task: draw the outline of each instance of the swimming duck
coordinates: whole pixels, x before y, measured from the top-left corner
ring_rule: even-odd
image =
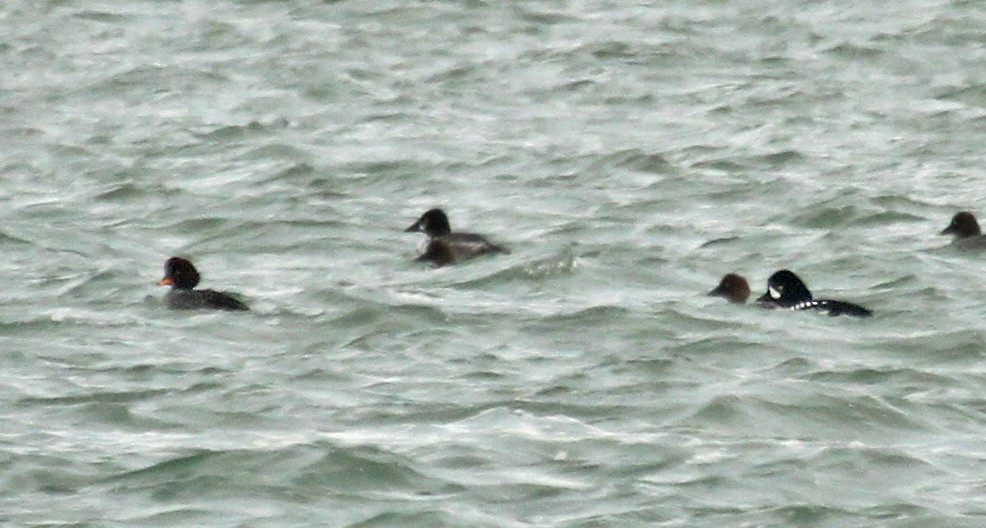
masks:
[[[967,247],[986,247],[986,236],[983,236],[981,229],[974,215],[966,210],[955,214],[947,227],[939,233],[942,235],[953,235],[953,243]]]
[[[436,261],[434,257],[421,258],[427,255],[432,242],[440,240],[442,244],[436,245],[432,250],[439,253],[446,252],[450,254],[452,258],[442,258],[444,264],[485,254],[494,253],[509,253],[506,248],[492,243],[485,237],[476,233],[460,232],[453,232],[446,214],[443,210],[436,208],[427,211],[413,224],[404,231],[407,232],[424,232],[429,238],[428,243],[422,255],[416,260]]]
[[[740,304],[744,304],[752,292],[747,281],[743,276],[734,273],[730,273],[723,276],[718,286],[706,295],[717,296],[726,298],[730,302]]]
[[[194,289],[199,282],[200,276],[193,264],[189,260],[179,257],[172,257],[165,262],[165,276],[159,281],[157,285],[170,285],[171,289],[164,298],[165,303],[168,308],[178,310],[193,309],[250,310],[245,304],[228,293],[205,289],[198,290]]]
[[[774,309],[803,310],[817,310],[827,313],[832,316],[844,315],[867,317],[872,315],[871,311],[858,305],[839,300],[819,299],[814,299],[810,291],[801,279],[789,270],[781,270],[774,273],[768,280],[767,292],[756,300],[761,306]]]

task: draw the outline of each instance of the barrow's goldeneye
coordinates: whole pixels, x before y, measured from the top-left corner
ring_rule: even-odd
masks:
[[[954,235],[953,242],[958,245],[966,247],[982,247],[986,248],[986,236],[983,236],[981,229],[974,215],[970,212],[966,211],[962,211],[954,215],[948,226],[939,233],[942,235]]]
[[[788,270],[781,270],[774,273],[768,280],[767,292],[756,300],[760,305],[767,308],[798,310],[816,310],[825,312],[833,316],[844,315],[867,317],[872,315],[871,311],[858,305],[842,301],[825,299],[814,299],[811,293],[804,283],[792,272]]]
[[[718,286],[707,294],[710,296],[717,296],[726,298],[729,302],[740,304],[744,304],[752,292],[746,279],[740,275],[734,273],[730,273],[723,276]]]
[[[172,257],[165,262],[165,276],[157,284],[162,285],[171,285],[171,289],[165,296],[164,301],[168,308],[175,309],[211,309],[234,310],[250,310],[245,304],[228,293],[205,289],[201,290],[194,289],[200,279],[200,275],[189,260],[178,257]]]

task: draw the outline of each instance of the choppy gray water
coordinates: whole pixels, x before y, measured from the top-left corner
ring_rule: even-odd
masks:
[[[0,468],[0,521],[5,526],[641,527],[646,526],[978,527],[986,525],[986,357],[983,254],[958,250],[937,234],[961,208],[986,215],[982,177],[986,124],[986,7],[970,1],[673,2],[650,6],[621,1],[237,2],[14,2],[0,4],[0,279]],[[786,267],[797,271],[817,294],[855,301],[877,311],[868,321],[763,311],[702,296],[729,270],[748,275],[758,295],[771,271]],[[411,262],[421,237],[401,230],[433,205],[448,209],[454,226],[489,234],[514,252],[436,271]],[[173,253],[193,257],[208,286],[242,293],[254,309],[248,313],[176,313],[163,309],[156,281]]]

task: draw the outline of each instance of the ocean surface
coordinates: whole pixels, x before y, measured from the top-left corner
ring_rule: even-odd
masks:
[[[986,527],[986,252],[963,250],[938,234],[960,209],[986,216],[986,3],[960,0],[848,1],[443,1],[9,1],[0,6],[0,525],[14,527],[634,528],[639,527]],[[869,320],[764,310],[705,296],[726,272],[744,273],[759,296],[770,273],[785,267],[798,273],[818,296],[853,301],[876,312]],[[402,231],[429,207],[445,208],[454,228],[485,233],[512,252],[435,270],[413,260],[423,236]],[[162,263],[173,254],[191,257],[204,276],[202,286],[240,293],[252,312],[175,312],[163,307]]]

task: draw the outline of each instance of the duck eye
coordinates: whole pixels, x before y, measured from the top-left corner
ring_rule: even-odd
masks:
[[[768,286],[768,292],[771,298],[775,300],[779,300],[783,291],[783,286],[777,286],[776,288],[772,286]]]

